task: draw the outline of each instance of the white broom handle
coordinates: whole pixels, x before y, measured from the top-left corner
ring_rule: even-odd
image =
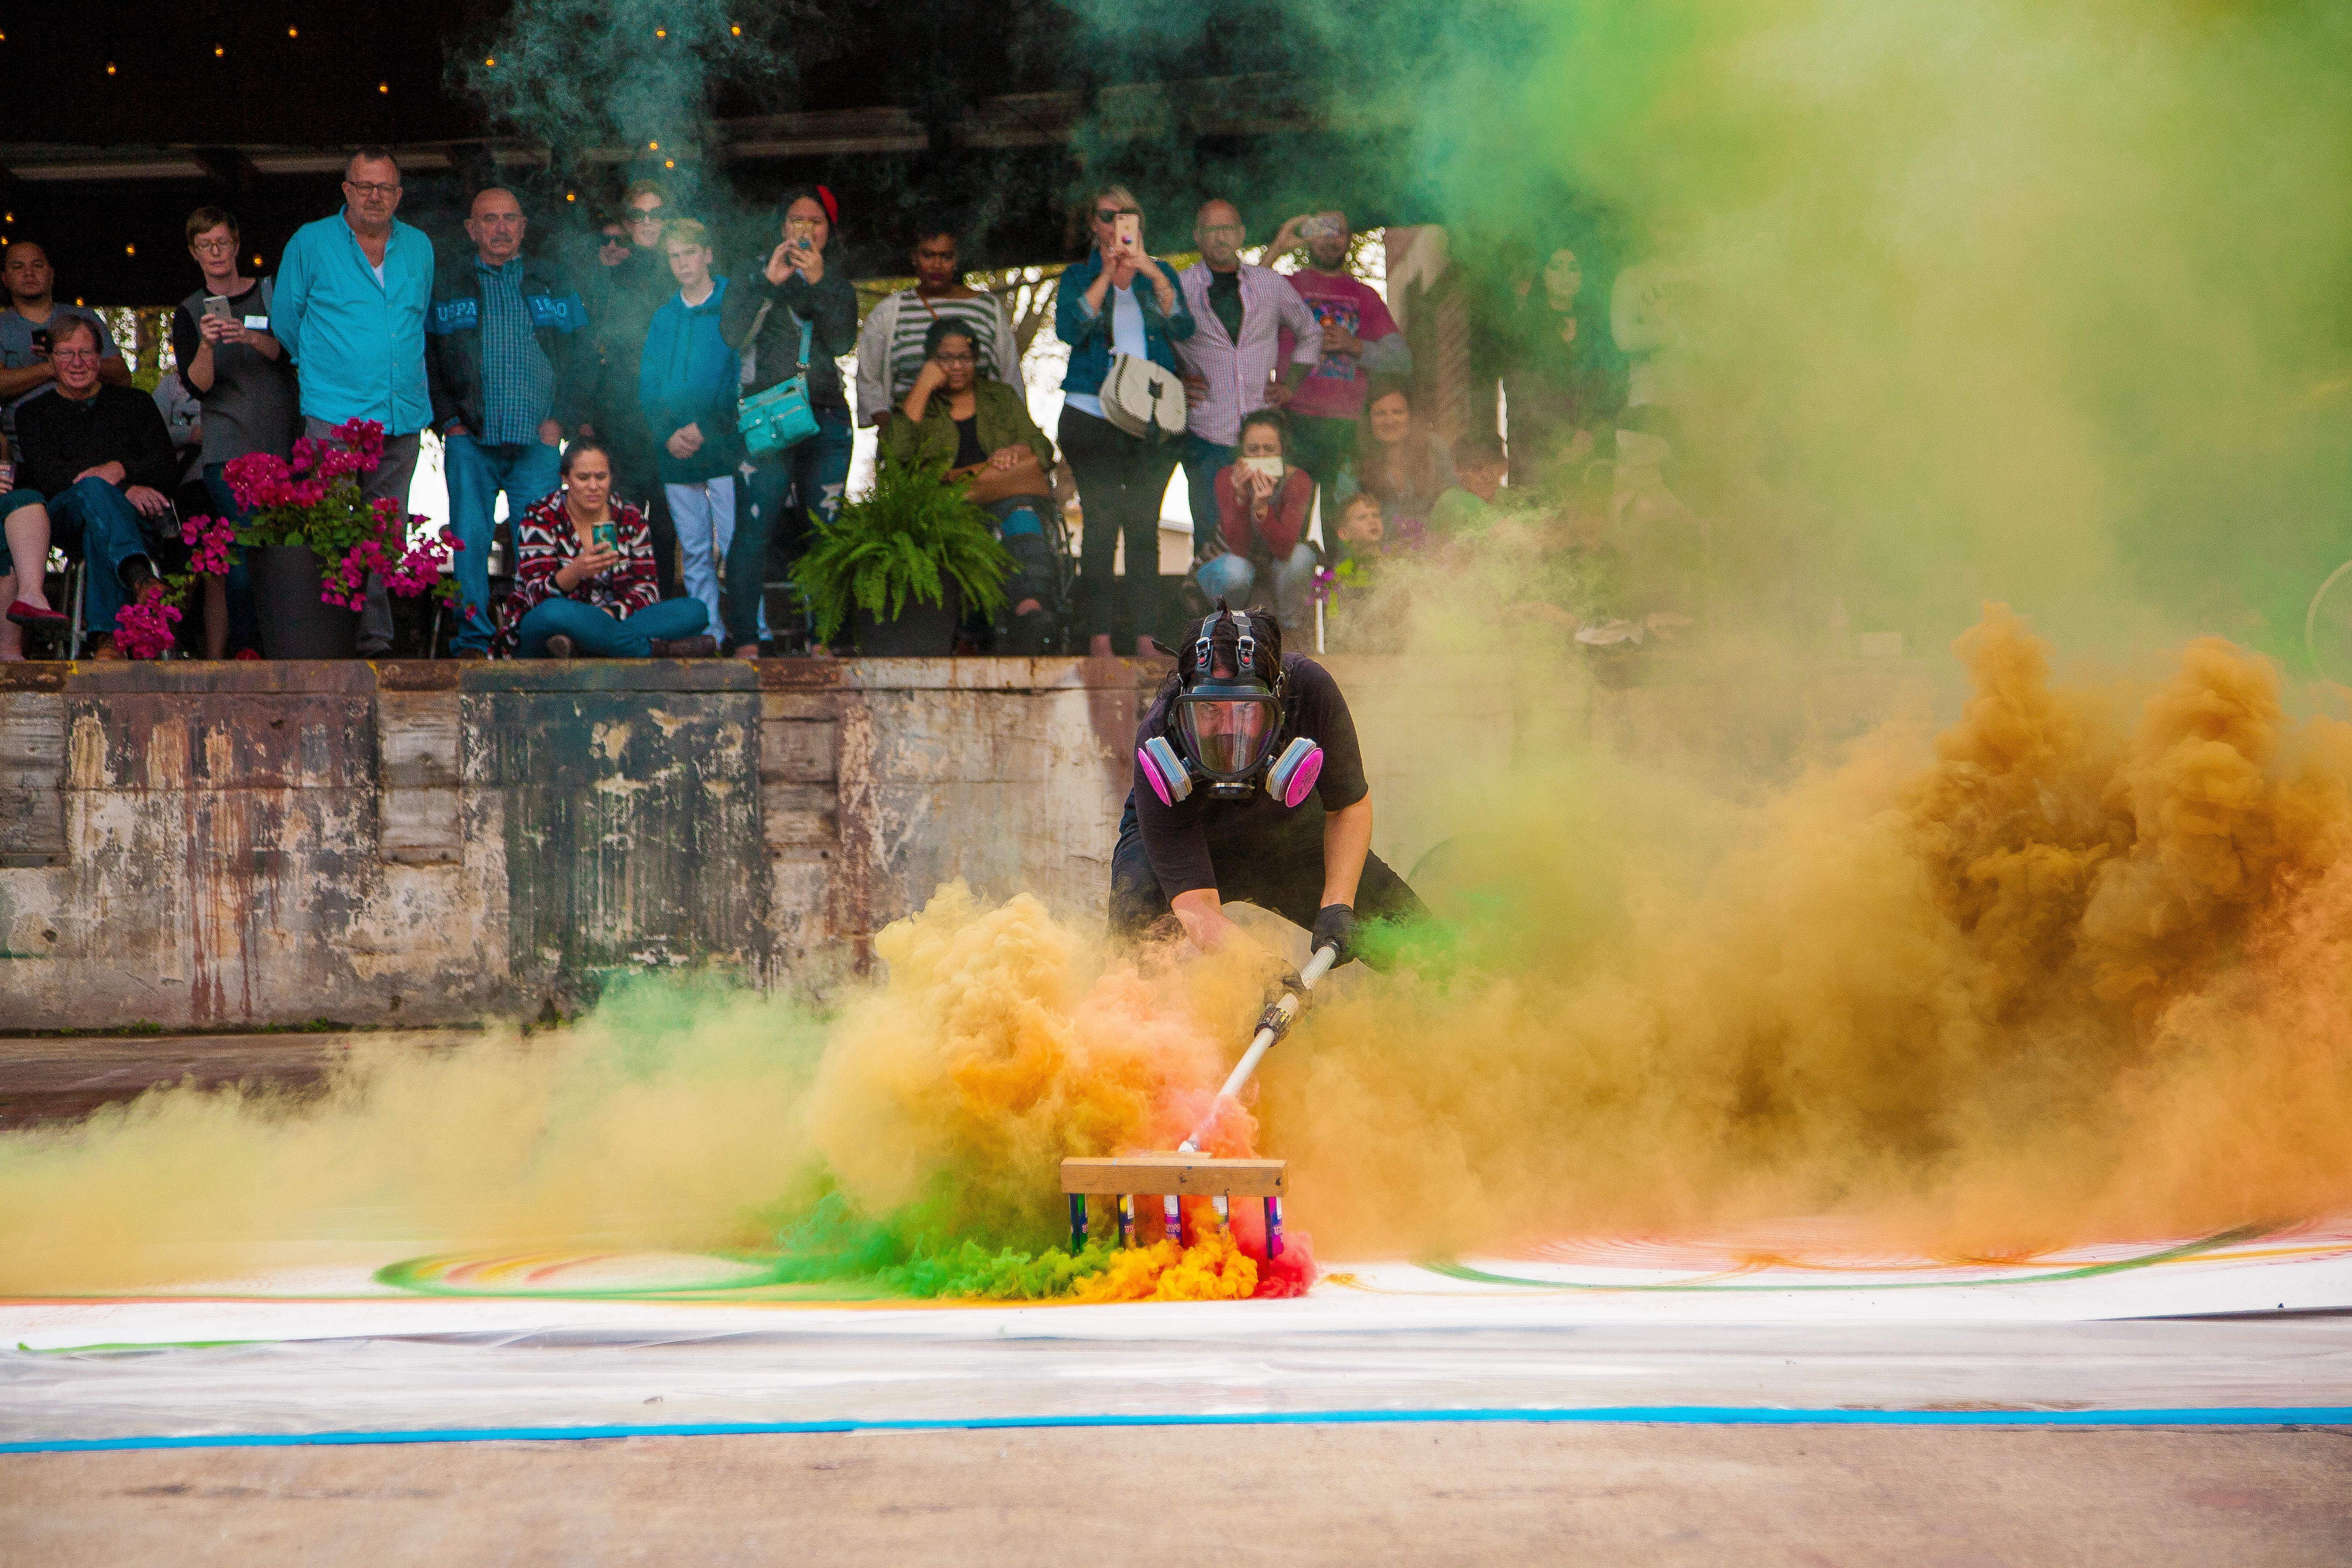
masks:
[[[1179,1152],[1197,1152],[1198,1140],[1206,1133],[1220,1103],[1237,1097],[1282,1031],[1271,1026],[1260,1029],[1220,1090],[1202,1125],[1185,1142]],[[1337,944],[1318,950],[1299,975],[1300,990],[1310,992],[1338,961]],[[1286,1030],[1302,1008],[1298,994],[1286,991],[1276,1006],[1282,1016],[1282,1028]]]

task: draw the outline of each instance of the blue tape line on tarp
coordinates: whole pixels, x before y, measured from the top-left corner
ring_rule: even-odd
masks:
[[[184,1448],[611,1439],[626,1437],[838,1434],[863,1431],[979,1430],[1220,1426],[1493,1422],[1991,1426],[2352,1426],[2352,1406],[2288,1407],[2215,1407],[2060,1411],[1808,1408],[1670,1405],[1581,1408],[1356,1410],[1234,1414],[1096,1415],[753,1423],[705,1423],[138,1436],[0,1442],[0,1454]]]

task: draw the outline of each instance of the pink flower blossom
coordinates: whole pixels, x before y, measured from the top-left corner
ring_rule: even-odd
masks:
[[[175,639],[172,627],[182,619],[180,609],[165,601],[165,590],[162,584],[151,584],[136,603],[122,606],[117,613],[114,637],[117,648],[134,659],[156,659],[172,647]]]

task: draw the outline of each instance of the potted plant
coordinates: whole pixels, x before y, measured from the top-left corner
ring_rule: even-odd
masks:
[[[861,653],[871,656],[934,657],[950,653],[957,626],[967,606],[992,612],[1004,603],[1004,580],[1015,563],[993,534],[988,514],[966,497],[964,483],[944,483],[945,463],[902,464],[885,462],[869,494],[843,506],[832,526],[820,531],[794,568],[793,582],[813,613],[818,639],[829,642],[849,623]]]
[[[384,435],[374,421],[354,420],[336,427],[324,441],[305,437],[295,443],[290,462],[268,454],[251,454],[228,462],[224,477],[247,517],[241,524],[205,516],[187,519],[181,532],[193,552],[186,571],[169,576],[118,616],[117,643],[133,657],[157,657],[172,644],[171,624],[196,575],[226,572],[230,546],[241,547],[252,569],[266,653],[274,659],[353,658],[367,575],[378,573],[391,591],[407,596],[455,590],[440,577],[450,542],[447,529],[410,541],[413,527],[426,521],[387,498],[368,500],[359,480],[381,463]]]

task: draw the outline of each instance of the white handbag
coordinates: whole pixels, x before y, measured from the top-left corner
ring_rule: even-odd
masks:
[[[1185,393],[1181,378],[1173,372],[1142,358],[1114,353],[1109,372],[1098,393],[1106,419],[1129,436],[1167,437],[1182,435],[1188,423]]]

